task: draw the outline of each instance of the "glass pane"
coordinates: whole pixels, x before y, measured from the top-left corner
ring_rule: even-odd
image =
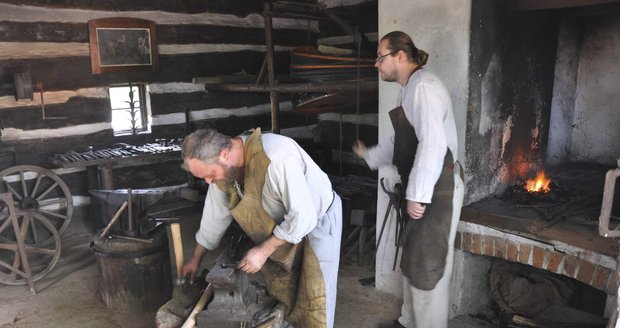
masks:
[[[129,90],[130,90],[129,86],[123,86],[121,87],[110,87],[109,91],[110,93],[110,100],[112,109],[123,108],[130,108],[129,100],[130,100],[129,94]],[[141,107],[140,100],[140,95],[138,86],[132,86],[134,107]]]
[[[114,131],[131,130],[132,126],[130,111],[129,109],[124,110],[121,109],[117,110],[112,110],[112,127]],[[141,116],[138,110],[135,116],[136,124],[136,128],[141,129],[142,127],[142,123]]]
[[[109,89],[110,95],[111,109],[121,108],[125,108],[129,107],[128,100],[129,102],[129,86],[125,87],[112,87]]]

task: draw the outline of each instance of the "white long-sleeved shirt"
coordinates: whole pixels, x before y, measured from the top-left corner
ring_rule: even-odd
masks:
[[[419,142],[417,148],[414,163],[410,173],[406,193],[407,200],[425,203],[431,203],[434,187],[440,176],[446,151],[450,148],[455,162],[457,158],[457,134],[451,100],[449,93],[438,77],[424,70],[417,70],[409,79],[406,85],[400,89],[397,106],[403,107],[407,119],[414,128]],[[370,168],[375,169],[383,165],[392,164],[394,145],[394,134],[377,145],[369,148],[363,156]]]
[[[318,219],[324,216],[332,202],[333,196],[331,183],[328,177],[299,145],[290,138],[275,134],[266,133],[261,136],[264,150],[270,162],[265,175],[265,182],[262,192],[262,204],[264,209],[277,224],[273,232],[276,237],[295,244],[299,242],[316,227]],[[204,247],[210,250],[217,248],[226,230],[233,218],[227,207],[230,198],[213,183],[209,187],[205,201],[200,228],[196,234],[196,241]],[[242,136],[244,143],[249,136]]]

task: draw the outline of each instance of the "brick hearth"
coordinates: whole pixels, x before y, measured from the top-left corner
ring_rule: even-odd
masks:
[[[617,259],[611,256],[554,240],[546,240],[542,241],[529,238],[518,232],[508,232],[472,222],[462,221],[459,225],[459,229],[456,237],[455,248],[475,254],[499,258],[528,265],[576,279],[595,288],[603,291],[610,295],[615,295],[617,290],[616,275]]]

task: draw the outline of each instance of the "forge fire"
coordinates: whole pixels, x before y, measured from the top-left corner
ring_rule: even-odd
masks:
[[[527,180],[524,187],[528,192],[533,193],[545,193],[551,191],[550,187],[551,179],[545,176],[545,171],[541,171],[537,173],[536,178]]]

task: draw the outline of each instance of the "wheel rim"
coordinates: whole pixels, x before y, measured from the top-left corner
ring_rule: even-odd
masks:
[[[72,196],[68,187],[60,177],[49,170],[37,166],[29,165],[18,165],[6,169],[0,172],[0,191],[5,192],[10,192],[14,200],[14,205],[18,213],[32,212],[35,217],[42,218],[46,218],[58,232],[61,236],[69,225],[73,214],[73,205]],[[34,238],[40,241],[35,245],[43,245],[51,241],[51,234],[48,239]],[[1,234],[0,234],[0,241],[11,241]]]

